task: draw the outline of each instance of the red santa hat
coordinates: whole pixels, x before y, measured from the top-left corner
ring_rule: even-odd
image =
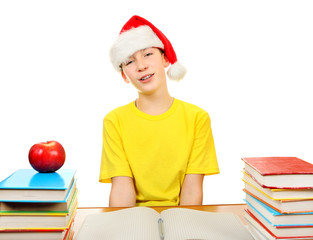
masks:
[[[151,23],[145,19],[139,16],[132,16],[128,21],[123,27],[117,39],[111,48],[110,53],[110,58],[112,63],[114,67],[117,71],[121,71],[121,64],[123,63],[132,55],[137,51],[148,48],[153,47],[159,48],[163,50],[165,55],[168,59],[171,65],[167,73],[168,77],[173,80],[179,80],[183,78],[186,72],[185,67],[178,62],[176,54],[171,43],[162,32]]]

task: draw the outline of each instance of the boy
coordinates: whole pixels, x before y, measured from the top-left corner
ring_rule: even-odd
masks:
[[[99,182],[112,183],[109,202],[109,206],[113,207],[142,206],[201,205],[203,197],[203,176],[219,173],[211,127],[208,113],[196,106],[173,98],[168,92],[165,69],[170,66],[167,73],[170,79],[179,80],[185,75],[186,69],[177,62],[176,54],[170,42],[161,31],[145,19],[134,15],[123,27],[118,38],[112,47],[110,53],[111,61],[116,70],[121,72],[123,80],[127,83],[131,83],[138,91],[138,97],[135,101],[111,111],[104,119],[103,134],[103,147]]]

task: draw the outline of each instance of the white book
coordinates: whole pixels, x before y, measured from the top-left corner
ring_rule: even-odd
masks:
[[[247,208],[250,213],[251,214],[256,218],[257,218],[260,223],[271,232],[271,234],[277,237],[278,238],[309,238],[313,239],[313,227],[309,226],[310,227],[281,227],[273,226],[273,224],[267,219],[259,213],[252,207],[249,205],[247,205]]]
[[[273,208],[277,210],[282,213],[293,213],[306,212],[313,211],[313,200],[311,199],[299,200],[275,200],[271,198],[271,197],[267,195],[255,186],[245,183],[245,187],[244,191],[249,194],[261,200],[269,205]]]
[[[269,232],[263,227],[254,219],[246,212],[244,212],[244,216],[247,222],[248,226],[247,226],[252,235],[254,236],[255,240],[312,240],[312,237],[285,237],[279,237],[279,238],[275,236],[271,233]]]
[[[173,208],[165,210],[160,213],[151,208],[145,207],[136,207],[105,213],[101,213],[88,215],[84,221],[79,231],[75,240],[86,240],[90,239],[97,240],[107,239],[114,240],[166,240],[187,240],[191,239],[204,240],[255,240],[247,228],[243,225],[238,216],[232,213],[219,213],[194,210],[183,208]]]
[[[258,212],[264,216],[267,220],[271,222],[273,226],[312,226],[313,228],[313,212],[301,213],[282,214],[277,211],[264,203],[248,194],[246,194],[246,196],[245,201]]]
[[[247,184],[253,186],[258,189],[263,193],[271,198],[275,200],[296,200],[313,199],[313,189],[277,189],[265,188],[263,187],[252,178],[249,174],[244,171],[244,175],[242,180]]]

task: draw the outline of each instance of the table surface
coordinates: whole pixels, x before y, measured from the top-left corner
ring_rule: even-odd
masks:
[[[177,206],[180,207],[187,208],[197,210],[212,212],[230,212],[235,214],[240,217],[241,221],[245,224],[246,223],[243,216],[244,210],[246,204],[222,204],[220,205],[204,205],[182,206]],[[83,208],[85,207],[79,207],[76,214],[74,226],[74,231],[76,235],[78,232],[83,222],[87,215],[97,213],[101,213],[119,210],[124,209],[125,208],[117,207],[89,207]],[[159,206],[157,207],[150,207],[152,208],[159,212],[159,213],[169,208],[176,208],[178,207],[168,206]]]

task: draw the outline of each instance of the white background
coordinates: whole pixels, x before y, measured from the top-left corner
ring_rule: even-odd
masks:
[[[136,14],[148,19],[162,31],[171,41],[181,62],[189,69],[186,77],[180,82],[169,82],[170,92],[175,97],[202,107],[210,114],[221,174],[206,177],[204,185],[204,204],[227,203],[242,203],[244,197],[241,180],[243,164],[240,157],[255,156],[296,156],[313,163],[312,137],[313,133],[312,95],[313,65],[313,1],[288,0],[236,1],[231,0],[203,1],[160,0],[150,4],[148,0],[116,1],[57,1],[16,1],[2,0],[0,4],[0,82],[0,176],[1,180],[19,168],[30,168],[28,161],[28,151],[34,143],[50,140],[58,140],[64,147],[68,156],[63,167],[77,169],[80,206],[107,206],[110,185],[98,183],[102,138],[102,120],[106,113],[117,107],[128,103],[137,97],[131,85],[126,85],[110,64],[108,56],[109,49],[123,25],[132,15]]]

